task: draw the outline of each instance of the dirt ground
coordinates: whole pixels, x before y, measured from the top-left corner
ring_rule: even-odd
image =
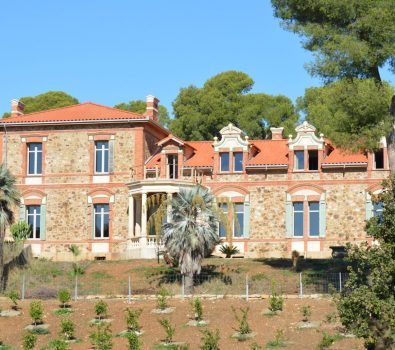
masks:
[[[218,328],[221,336],[220,345],[222,350],[243,349],[250,349],[251,344],[256,342],[265,350],[267,342],[274,339],[275,332],[280,329],[284,330],[287,349],[310,350],[316,350],[324,331],[330,334],[334,334],[340,331],[340,324],[324,322],[327,315],[336,311],[331,299],[286,299],[282,313],[276,316],[269,317],[261,314],[268,306],[268,300],[250,300],[247,304],[245,300],[227,298],[214,300],[203,300],[204,319],[211,321],[206,328],[214,330]],[[175,307],[174,313],[163,315],[152,314],[151,310],[155,308],[155,300],[134,301],[129,305],[126,300],[107,300],[109,307],[109,316],[112,320],[112,330],[114,335],[126,329],[124,309],[128,307],[139,308],[143,310],[140,321],[144,333],[142,337],[143,349],[151,349],[164,338],[164,332],[157,320],[161,318],[168,318],[172,324],[177,326],[174,340],[187,343],[190,349],[199,349],[202,328],[186,326],[192,315],[190,300],[169,299],[169,305]],[[94,305],[96,300],[71,302],[73,312],[70,318],[76,325],[76,337],[81,339],[81,343],[69,345],[71,349],[87,350],[91,348],[89,337],[90,330],[89,323],[94,317]],[[27,332],[23,329],[31,323],[28,310],[29,306],[29,300],[20,303],[22,310],[22,315],[14,317],[0,317],[0,338],[4,343],[20,349],[22,337]],[[243,307],[250,306],[249,322],[253,331],[257,333],[256,338],[241,343],[231,337],[237,326],[231,307]],[[40,349],[58,336],[61,317],[53,314],[53,310],[58,309],[58,302],[55,300],[43,301],[45,311],[44,322],[49,324],[50,335],[38,335],[39,340],[36,349]],[[302,318],[300,308],[305,305],[309,305],[312,309],[311,321],[320,323],[319,329],[298,330],[298,324]],[[329,349],[355,350],[363,349],[362,342],[354,338],[345,338],[334,343]],[[115,336],[113,350],[127,349],[127,340]],[[4,298],[0,303],[0,308],[4,310],[10,308],[10,302]]]

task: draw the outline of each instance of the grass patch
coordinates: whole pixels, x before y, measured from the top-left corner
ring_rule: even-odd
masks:
[[[11,350],[14,349],[10,346],[5,344],[0,344],[0,350]]]
[[[154,350],[189,350],[189,346],[187,345],[182,345],[174,344],[168,343],[170,344],[157,344],[154,346]]]
[[[57,309],[53,311],[53,314],[59,316],[68,316],[72,314],[73,312],[74,311],[70,308],[60,308],[62,309]]]
[[[91,277],[94,279],[110,279],[114,277],[104,271],[95,271],[91,273]]]

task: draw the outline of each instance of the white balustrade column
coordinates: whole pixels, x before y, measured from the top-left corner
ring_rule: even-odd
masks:
[[[128,230],[128,238],[130,239],[134,237],[134,199],[133,195],[130,195],[129,200],[129,218],[128,225],[129,223]]]
[[[172,220],[172,204],[171,204],[173,193],[169,192],[167,194],[167,202],[168,200],[167,207],[167,222],[169,222],[169,224]]]
[[[140,241],[141,245],[147,245],[147,193],[145,192],[142,193],[141,206],[141,236]]]

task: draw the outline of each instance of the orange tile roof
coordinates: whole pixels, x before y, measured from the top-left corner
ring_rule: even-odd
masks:
[[[146,168],[149,169],[153,169],[157,166],[160,166],[161,154],[159,153],[157,153],[147,160],[146,164]]]
[[[0,123],[5,123],[9,124],[16,123],[42,123],[61,122],[84,121],[116,120],[139,119],[148,119],[141,114],[140,114],[118,109],[105,106],[89,102],[85,103],[59,108],[22,115],[1,119]]]
[[[185,143],[195,149],[195,153],[185,163],[185,167],[203,167],[208,166],[213,167],[214,157],[213,141],[189,141]]]
[[[281,140],[252,140],[250,141],[259,151],[248,163],[247,165],[255,166],[260,165],[283,165],[288,164],[288,139],[283,139]]]
[[[336,148],[323,160],[322,164],[334,164],[355,163],[367,163],[368,161],[367,157],[365,154],[361,153],[355,153],[347,152],[344,150],[337,148]]]

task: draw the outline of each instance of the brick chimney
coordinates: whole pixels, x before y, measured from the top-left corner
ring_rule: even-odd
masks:
[[[277,128],[271,127],[270,130],[272,134],[272,140],[282,140],[283,138],[283,132],[284,128],[282,127]]]
[[[11,99],[11,117],[20,116],[18,115],[23,115],[23,110],[24,112],[25,105],[17,99],[13,99],[12,101]]]
[[[149,95],[146,98],[146,109],[145,116],[147,116],[154,121],[158,121],[158,105],[160,101],[155,96]]]

